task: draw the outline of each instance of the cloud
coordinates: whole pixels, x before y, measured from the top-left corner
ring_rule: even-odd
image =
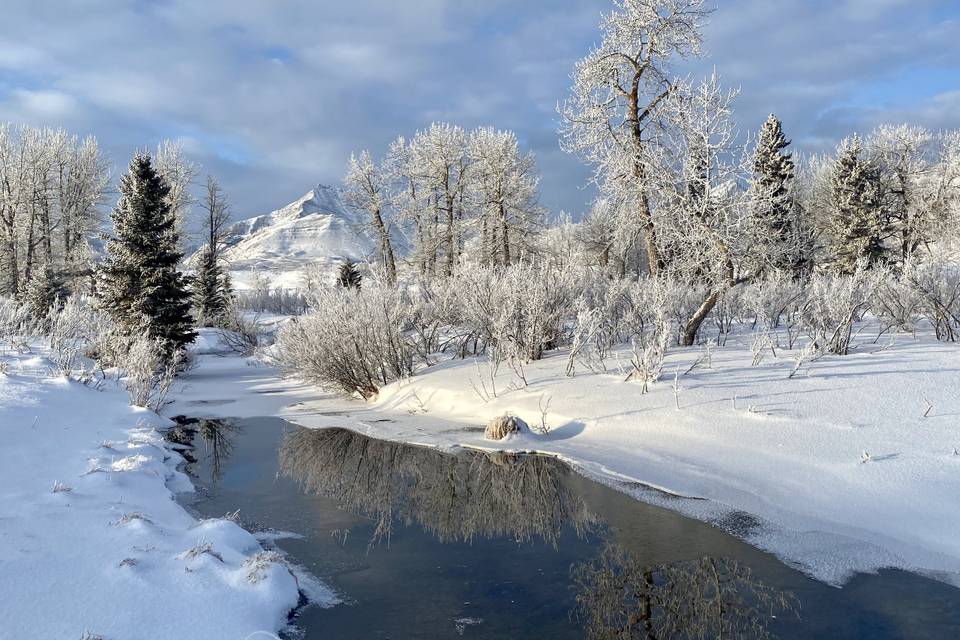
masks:
[[[120,168],[134,148],[154,146],[162,137],[183,137],[187,151],[209,171],[218,174],[232,198],[236,217],[252,215],[286,203],[318,182],[337,182],[350,151],[366,148],[382,154],[391,139],[443,118],[468,127],[487,125],[513,129],[541,160],[543,201],[554,210],[584,211],[591,192],[583,189],[590,170],[558,149],[556,104],[566,96],[573,64],[598,38],[598,17],[612,7],[610,0],[493,0],[479,3],[439,0],[263,3],[259,0],[164,0],[158,3],[96,0],[86,3],[6,0],[0,30],[0,117],[36,124],[61,125],[96,135]],[[949,0],[816,0],[805,1],[723,0],[706,32],[707,59],[678,66],[679,73],[703,74],[715,65],[727,82],[742,87],[737,116],[743,129],[756,128],[771,110],[778,113],[798,146],[819,150],[851,130],[889,119],[909,118],[935,128],[960,126],[955,92],[960,56],[960,10]]]

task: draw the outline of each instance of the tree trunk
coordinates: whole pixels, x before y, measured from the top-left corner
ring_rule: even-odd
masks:
[[[387,283],[392,287],[396,282],[396,264],[388,229],[387,229],[379,210],[373,212],[373,220],[380,239],[381,259],[383,260],[386,271]]]
[[[689,320],[684,329],[682,340],[683,346],[691,346],[695,343],[696,336],[703,322],[715,306],[719,299],[721,292],[717,291],[710,294]]]
[[[509,227],[505,208],[501,202],[499,207],[502,241],[502,257],[504,266],[509,266],[511,259],[511,255],[509,239]]]

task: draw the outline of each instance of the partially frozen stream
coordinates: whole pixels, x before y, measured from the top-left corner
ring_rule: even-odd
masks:
[[[345,603],[331,608],[308,606],[298,611],[294,638],[575,638],[624,632],[616,637],[715,637],[722,627],[724,637],[758,637],[765,633],[784,638],[960,638],[960,590],[901,570],[856,576],[842,590],[824,585],[712,526],[636,500],[583,477],[552,458],[463,451],[455,455],[431,449],[378,440],[343,430],[306,430],[272,417],[194,424],[194,461],[187,466],[199,491],[182,499],[203,516],[216,517],[238,511],[242,525],[254,531],[287,531],[301,536],[277,539],[274,544],[338,592]]]

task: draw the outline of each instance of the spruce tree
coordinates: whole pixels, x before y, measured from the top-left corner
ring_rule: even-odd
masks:
[[[220,257],[221,243],[225,227],[229,217],[229,204],[217,180],[209,175],[206,182],[206,194],[200,206],[206,211],[205,225],[207,232],[207,243],[200,255],[193,291],[198,320],[203,326],[213,326],[220,323],[231,301],[232,295],[232,288],[228,272],[223,268]]]
[[[859,138],[855,137],[841,144],[835,164],[832,180],[832,194],[835,207],[833,225],[835,264],[841,273],[852,273],[859,259],[865,259],[868,266],[873,266],[885,260],[884,234],[885,230],[881,200],[880,172],[874,164],[861,156],[862,148]]]
[[[197,313],[197,321],[203,326],[214,326],[221,320],[229,305],[229,278],[220,265],[216,251],[207,246],[201,252],[193,286],[194,305]]]
[[[52,267],[49,263],[45,263],[38,271],[28,284],[23,301],[37,321],[45,323],[51,312],[67,294],[66,288],[62,278]]]
[[[753,178],[751,187],[754,212],[757,222],[757,230],[762,236],[760,246],[766,245],[772,248],[768,261],[773,267],[798,273],[803,269],[807,259],[793,194],[793,185],[795,177],[795,165],[791,154],[784,151],[791,144],[783,132],[782,123],[772,113],[761,128],[752,162]]]
[[[194,339],[193,322],[190,312],[190,295],[187,288],[189,280],[176,267],[184,255],[178,251],[179,235],[175,227],[174,214],[167,199],[169,187],[153,166],[150,154],[140,152],[135,155],[120,182],[121,197],[111,215],[115,235],[109,239],[106,248],[108,256],[100,273],[101,278],[98,289],[101,305],[126,335],[143,335],[164,342],[169,357]]]
[[[348,258],[341,263],[338,274],[338,283],[339,287],[361,290],[362,275],[354,262]]]

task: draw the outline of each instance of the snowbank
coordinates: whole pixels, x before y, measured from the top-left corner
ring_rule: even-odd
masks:
[[[51,377],[49,360],[34,354],[0,355],[7,374],[0,374],[0,430],[5,438],[0,457],[0,636],[14,638],[81,638],[86,632],[98,638],[131,640],[245,638],[258,631],[274,632],[286,625],[288,612],[298,603],[297,581],[282,563],[252,560],[263,549],[254,537],[227,518],[197,522],[173,500],[173,492],[193,490],[188,478],[176,469],[182,457],[167,448],[157,429],[169,423],[150,411],[129,407],[125,393],[113,387],[98,391],[65,379]]]

